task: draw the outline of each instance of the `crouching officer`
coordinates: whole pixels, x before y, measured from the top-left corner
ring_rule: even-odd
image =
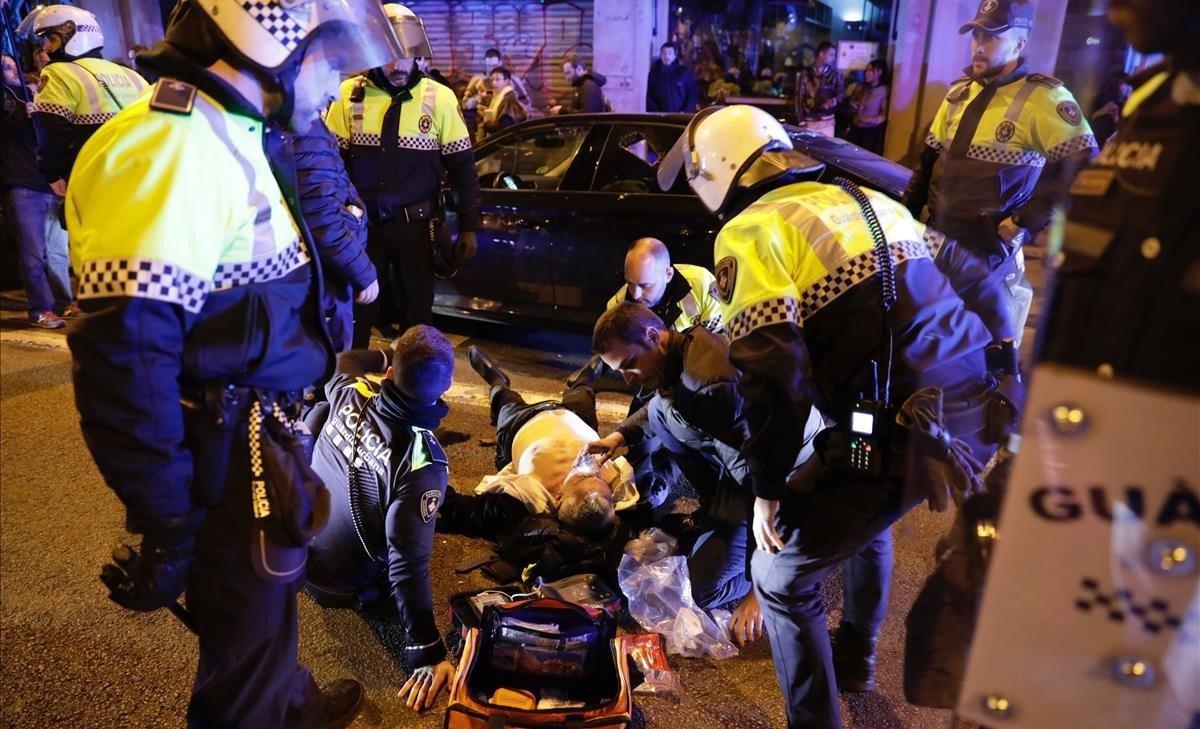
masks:
[[[470,137],[453,91],[421,74],[415,60],[433,55],[420,18],[403,5],[390,3],[383,6],[403,47],[401,53],[363,75],[346,80],[325,121],[341,145],[351,179],[366,204],[369,221],[368,252],[384,285],[384,295],[400,307],[402,330],[414,325],[432,323],[434,265],[433,246],[439,236],[443,209],[439,199],[442,182],[447,178],[457,198],[459,260],[474,256],[480,192]],[[365,348],[382,311],[380,300],[356,310],[354,347]],[[399,291],[387,291],[390,280]]]
[[[326,376],[333,352],[320,315],[320,265],[295,197],[293,158],[283,129],[305,129],[336,91],[338,73],[394,56],[397,43],[378,5],[370,0],[274,4],[221,0],[177,4],[163,40],[141,61],[160,76],[153,91],[126,107],[97,131],[78,155],[65,207],[85,318],[69,334],[77,404],[86,442],[105,480],[124,502],[129,530],[142,534],[141,556],[106,566],[103,575],[114,602],[144,612],[172,604],[183,589],[199,640],[199,663],[188,712],[188,725],[210,727],[342,726],[356,715],[364,691],[356,681],[340,680],[323,694],[297,660],[297,593],[303,576],[307,539],[327,516],[316,499],[311,516],[286,510],[272,494],[306,485],[323,494],[288,423],[304,387]],[[279,532],[285,525],[304,538],[285,539]]]
[[[902,206],[878,193],[806,181],[820,172],[820,165],[792,150],[786,131],[769,114],[744,105],[699,112],[660,169],[660,185],[669,185],[681,165],[703,204],[728,220],[715,241],[717,292],[724,305],[733,363],[741,372],[747,437],[741,449],[750,467],[755,500],[753,530],[759,548],[751,565],[792,727],[841,727],[839,705],[820,583],[838,565],[867,546],[923,497],[940,509],[978,488],[977,469],[991,452],[984,423],[992,393],[983,350],[991,338],[980,320],[965,308],[922,244],[920,227]],[[816,455],[792,471],[814,405],[834,423],[816,439]],[[911,473],[905,474],[906,449],[920,445]],[[860,629],[874,634],[883,612]]]
[[[997,342],[1011,337],[1019,344],[1032,299],[1032,288],[1024,276],[1024,258],[1020,247],[1049,224],[1053,207],[1061,201],[1072,174],[1096,152],[1096,141],[1071,92],[1057,79],[1028,71],[1024,57],[1034,17],[1033,5],[1023,0],[982,0],[977,16],[960,28],[960,34],[971,33],[972,65],[964,70],[967,75],[955,82],[936,113],[917,166],[904,195],[905,204],[915,216],[928,204],[930,225],[953,240],[932,243],[936,259],[970,309],[981,316]]]
[[[41,131],[38,147],[40,166],[55,192],[62,197],[75,158],[83,144],[101,125],[135,100],[147,86],[146,81],[135,71],[103,59],[101,55],[104,39],[101,27],[93,14],[83,9],[65,5],[50,5],[34,11],[33,30],[51,60],[42,70],[33,110]]]
[[[316,444],[312,466],[333,494],[330,524],[312,542],[307,576],[309,593],[323,606],[362,609],[374,603],[389,604],[397,610],[406,635],[403,660],[411,678],[401,695],[413,709],[427,709],[454,674],[435,626],[429,564],[438,510],[445,497],[448,480],[448,459],[433,433],[449,410],[440,397],[450,386],[454,368],[453,346],[436,328],[418,324],[395,341],[393,356],[377,350],[352,350],[338,356],[337,372],[326,388],[332,413]],[[364,377],[369,371],[385,374],[378,387]]]

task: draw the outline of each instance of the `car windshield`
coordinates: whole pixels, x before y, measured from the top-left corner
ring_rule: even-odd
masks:
[[[487,151],[477,162],[477,171],[483,187],[521,189],[556,190],[590,129],[588,125],[575,124],[545,127],[516,134],[503,140],[495,147]]]

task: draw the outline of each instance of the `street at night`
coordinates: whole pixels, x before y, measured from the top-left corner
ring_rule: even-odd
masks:
[[[6,327],[0,335],[0,426],[4,429],[0,510],[0,651],[4,725],[12,727],[176,726],[186,706],[196,659],[195,638],[170,614],[133,615],[111,604],[97,575],[113,546],[128,540],[119,503],[103,483],[84,447],[73,402],[70,359],[61,333],[33,333]],[[586,358],[587,338],[498,329],[482,335],[458,321],[446,320],[459,357],[443,439],[451,462],[451,484],[465,492],[493,470],[493,430],[487,421],[486,388],[466,363],[464,352],[469,343],[490,348],[514,374],[514,386],[535,398],[557,396],[563,378]],[[683,685],[677,697],[635,697],[650,726],[770,728],[781,726],[785,718],[765,637],[729,660],[669,658]],[[321,683],[346,675],[357,676],[366,685],[370,704],[351,727],[441,727],[445,698],[420,718],[394,697],[405,679],[388,650],[388,628],[370,624],[350,610],[324,610],[300,596],[300,656]],[[904,702],[901,680],[905,614],[932,565],[935,542],[949,524],[949,517],[917,508],[896,527],[896,567],[887,623],[879,646],[879,692],[848,697],[843,704],[848,727],[951,727],[951,712],[920,710]],[[447,628],[447,596],[492,584],[477,572],[463,577],[454,571],[491,553],[487,541],[438,535],[431,565],[439,628]],[[601,401],[602,435],[623,415],[627,396],[604,394]],[[832,616],[840,614],[840,580],[831,580],[822,591]]]

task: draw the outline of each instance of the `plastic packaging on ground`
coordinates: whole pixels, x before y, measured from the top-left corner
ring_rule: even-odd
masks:
[[[644,629],[663,635],[668,653],[692,657],[708,656],[717,660],[737,656],[738,650],[727,638],[728,632],[705,612],[696,606],[692,598],[686,557],[671,554],[677,541],[657,528],[651,528],[627,544],[618,571],[618,579],[621,590],[627,596],[631,615]]]

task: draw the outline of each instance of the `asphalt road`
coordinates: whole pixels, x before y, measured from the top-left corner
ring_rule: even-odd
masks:
[[[84,447],[74,411],[69,359],[61,333],[28,332],[19,316],[0,322],[0,722],[4,727],[181,727],[196,660],[196,640],[166,612],[144,615],[123,612],[109,602],[96,575],[113,546],[124,539],[122,506],[101,480]],[[492,450],[484,388],[465,361],[467,344],[486,343],[513,372],[516,387],[548,396],[558,391],[562,377],[586,357],[585,338],[454,323],[448,325],[460,353],[446,431],[453,487],[467,491],[491,470]],[[784,727],[784,715],[767,645],[762,641],[724,662],[671,658],[683,684],[676,697],[636,697],[651,727]],[[301,597],[301,657],[321,684],[351,674],[365,683],[371,701],[353,727],[440,727],[445,701],[423,716],[415,715],[394,698],[404,679],[385,645],[394,633],[349,611],[323,610]],[[897,560],[889,617],[879,648],[879,692],[843,699],[844,720],[847,727],[951,727],[955,721],[949,713],[919,710],[905,703],[901,688],[904,615],[931,568],[934,543],[949,521],[920,507],[896,526]],[[488,584],[480,575],[457,576],[453,569],[483,557],[490,550],[485,542],[438,536],[432,568],[437,605],[445,606],[448,594]],[[618,395],[606,395],[601,408],[602,432],[612,427],[625,404]],[[833,580],[824,589],[831,621],[837,621],[841,585]]]

